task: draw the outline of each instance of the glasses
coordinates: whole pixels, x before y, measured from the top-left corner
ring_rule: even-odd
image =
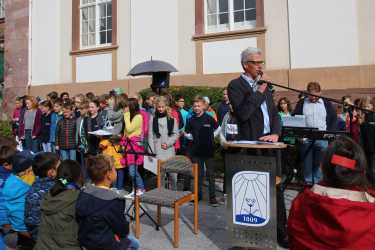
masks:
[[[256,65],[264,65],[265,63],[265,61],[254,61],[250,60],[245,63],[250,63]]]

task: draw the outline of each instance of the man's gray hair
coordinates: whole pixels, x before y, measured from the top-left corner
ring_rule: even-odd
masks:
[[[246,60],[247,62],[249,56],[251,55],[258,54],[262,54],[262,50],[258,48],[253,47],[249,47],[247,48],[241,52],[241,62],[242,64],[246,63]]]

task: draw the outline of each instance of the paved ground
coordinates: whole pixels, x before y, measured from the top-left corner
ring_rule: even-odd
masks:
[[[186,205],[181,208],[180,227],[180,250],[226,250],[231,248],[231,244],[227,228],[225,216],[225,209],[223,204],[216,208],[209,206],[205,201],[199,203],[199,235],[194,235],[192,231],[193,210],[193,206],[189,204]],[[146,216],[141,218],[141,239],[140,237],[141,250],[165,250],[174,249],[172,245],[173,229],[173,210],[166,208],[162,208],[162,225],[159,231],[156,231],[151,222]],[[292,201],[298,192],[295,191],[287,190],[285,194],[285,198],[287,210],[289,210]],[[151,215],[155,217],[155,206],[149,205],[145,205],[144,207]],[[9,250],[13,250],[13,248],[6,248]],[[217,195],[220,197],[220,193]]]
[[[227,230],[224,205],[215,208],[210,206],[205,202],[201,202],[199,208],[199,224],[200,231],[198,235],[194,235],[192,231],[193,207],[192,205],[187,205],[182,208],[180,223],[180,250],[226,250],[231,248],[231,245],[229,235],[226,230]],[[162,250],[175,249],[172,247],[173,227],[173,210],[167,208],[163,208],[162,213],[162,226],[160,231],[156,231],[149,219],[145,216],[141,218],[141,236],[140,240],[141,246],[141,250]],[[287,190],[285,197],[287,209],[289,209],[292,201],[298,192],[295,191]],[[155,206],[149,205],[144,207],[154,216]]]

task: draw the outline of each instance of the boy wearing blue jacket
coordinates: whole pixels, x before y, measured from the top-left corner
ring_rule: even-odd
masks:
[[[12,171],[12,160],[13,156],[16,152],[16,149],[14,147],[7,145],[0,145],[0,193],[1,193],[3,188],[6,181],[9,177]],[[1,194],[0,196],[0,226],[9,224],[9,222],[5,208],[5,202],[4,198]],[[0,230],[0,250],[6,249],[3,240],[3,235],[4,231]]]
[[[136,250],[140,247],[137,240],[129,235],[129,224],[126,219],[125,210],[125,200],[116,193],[110,189],[111,185],[116,181],[117,175],[114,165],[110,158],[103,155],[98,155],[87,158],[87,171],[93,185],[89,184],[79,195],[76,206],[76,218],[79,225],[78,239],[82,247],[88,250],[125,250],[129,249]]]
[[[24,220],[25,208],[25,199],[26,195],[30,188],[35,178],[33,174],[32,167],[32,163],[33,155],[28,151],[24,151],[22,152],[17,152],[14,156],[12,160],[12,173],[6,181],[1,194],[4,199],[4,207],[10,226],[10,228],[18,233],[18,241],[17,245],[26,247],[32,245],[31,237],[27,230]]]

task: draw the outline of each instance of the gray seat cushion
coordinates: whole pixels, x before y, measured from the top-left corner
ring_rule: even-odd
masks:
[[[180,199],[188,195],[192,194],[192,192],[188,191],[175,191],[167,189],[161,188],[159,189],[154,189],[144,193],[140,198],[141,202],[143,202],[156,205],[160,205],[166,207],[174,207],[174,203]]]

